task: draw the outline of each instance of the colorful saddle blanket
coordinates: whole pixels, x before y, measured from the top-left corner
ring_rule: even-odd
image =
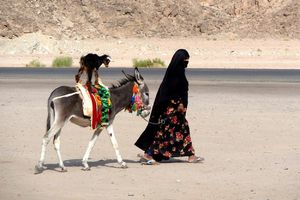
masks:
[[[93,85],[92,88],[92,92],[88,91],[86,86],[81,84],[82,83],[77,83],[76,86],[81,93],[81,95],[83,102],[83,114],[88,117],[91,117],[91,128],[93,129],[97,128],[101,126],[107,126],[109,123],[109,118],[111,111],[111,105],[109,89],[103,84]]]

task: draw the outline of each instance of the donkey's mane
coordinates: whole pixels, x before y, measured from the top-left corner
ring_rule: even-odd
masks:
[[[135,77],[128,77],[121,79],[118,83],[114,84],[111,84],[113,85],[109,88],[112,89],[118,88],[128,83],[129,82],[135,81]]]

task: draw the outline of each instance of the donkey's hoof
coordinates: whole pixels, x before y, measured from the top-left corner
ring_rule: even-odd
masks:
[[[82,168],[82,171],[90,171],[92,169],[89,167],[86,167]]]
[[[120,167],[124,169],[128,168],[128,167],[126,163],[127,162],[122,162],[119,164],[122,166]]]
[[[44,170],[43,166],[40,165],[36,165],[35,168],[35,173],[33,174],[39,174],[43,172]]]

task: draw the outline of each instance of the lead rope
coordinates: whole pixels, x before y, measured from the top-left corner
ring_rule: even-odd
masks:
[[[158,123],[151,122],[144,117],[141,116],[143,120],[144,120],[150,124],[153,125],[158,125],[166,123],[165,122],[164,120],[161,120],[161,122],[156,122]]]

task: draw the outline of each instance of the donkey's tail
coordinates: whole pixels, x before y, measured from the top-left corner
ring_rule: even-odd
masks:
[[[54,105],[52,99],[49,98],[48,101],[48,107],[47,105],[48,110],[47,123],[46,127],[46,131],[48,131],[50,129],[53,122],[54,116]]]

